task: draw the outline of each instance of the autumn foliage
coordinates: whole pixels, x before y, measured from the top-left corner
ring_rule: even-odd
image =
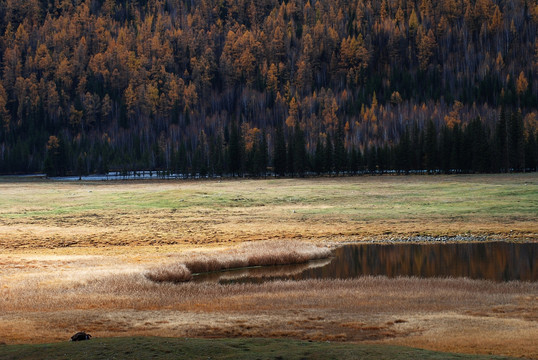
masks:
[[[113,0],[30,0],[24,1],[0,0],[0,173],[22,173],[46,170],[49,174],[83,173],[148,169],[196,175],[246,174],[263,176],[270,167],[280,173],[382,171],[388,168],[404,170],[497,171],[534,169],[538,158],[536,144],[538,93],[538,6],[533,1],[479,0],[354,0],[286,0],[199,0],[142,0],[122,2]],[[458,153],[472,151],[468,146],[487,150],[489,159],[472,159],[470,166],[457,161]],[[478,133],[485,138],[485,144],[473,144]],[[496,160],[500,153],[509,160],[501,165]],[[52,148],[49,143],[54,136],[60,146]]]

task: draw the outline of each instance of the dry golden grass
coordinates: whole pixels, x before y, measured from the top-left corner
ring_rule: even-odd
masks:
[[[188,281],[192,278],[192,274],[256,266],[299,264],[312,260],[329,257],[331,253],[329,249],[298,241],[264,241],[260,242],[241,244],[230,248],[209,252],[200,252],[189,251],[188,255],[182,254],[169,255],[174,261],[150,268],[146,274],[147,279],[158,282],[181,282]]]
[[[188,269],[186,265],[181,263],[171,263],[173,264],[162,265],[158,267],[154,267],[148,270],[145,275],[149,280],[156,282],[175,282],[173,283],[181,282],[190,281],[192,277],[192,272]]]
[[[75,331],[86,330],[96,337],[138,335],[179,336],[264,336],[339,341],[364,341],[408,345],[446,351],[502,354],[538,358],[538,284],[520,282],[500,283],[454,279],[393,279],[369,277],[345,281],[334,280],[237,284],[151,282],[145,275],[154,271],[157,278],[175,278],[178,274],[246,264],[301,261],[303,255],[291,247],[277,254],[273,250],[293,239],[307,240],[313,245],[417,235],[482,235],[537,241],[538,179],[536,173],[524,175],[377,177],[240,181],[85,183],[15,182],[0,179],[0,343],[66,341]],[[259,257],[252,256],[259,240],[270,240]]]
[[[420,235],[452,235],[467,234],[530,239],[536,239],[538,232],[536,217],[538,210],[538,175],[534,173],[516,175],[373,177],[265,180],[108,182],[24,182],[0,181],[0,248],[27,251],[34,249],[66,249],[64,253],[109,253],[111,247],[147,247],[146,251],[169,252],[189,246],[225,245],[257,240],[292,239],[338,242],[377,238],[390,238]],[[129,252],[128,248],[114,251]]]
[[[211,283],[156,283],[144,277],[144,267],[125,266],[122,275],[104,269],[94,274],[85,273],[94,266],[84,258],[76,275],[52,281],[45,275],[37,273],[0,288],[0,341],[8,343],[65,341],[74,331],[85,330],[98,337],[110,336],[143,335],[203,337],[237,336],[256,337],[290,337],[314,340],[347,341],[371,341],[414,346],[439,350],[474,353],[490,353],[534,357],[538,356],[538,349],[534,340],[538,335],[538,284],[521,282],[499,283],[460,279],[431,279],[368,277],[351,280],[318,280],[222,285]]]

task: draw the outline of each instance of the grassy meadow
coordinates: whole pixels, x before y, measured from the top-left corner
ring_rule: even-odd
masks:
[[[342,346],[354,343],[401,346],[460,353],[538,358],[538,282],[495,283],[481,280],[366,277],[350,280],[277,281],[261,284],[171,283],[188,279],[192,272],[242,266],[306,261],[327,256],[327,249],[343,242],[436,236],[476,236],[517,241],[535,241],[538,237],[538,174],[442,176],[398,176],[300,179],[88,182],[57,182],[40,179],[0,178],[0,345],[0,357],[10,356],[16,348],[31,352],[34,347],[12,348],[12,344],[64,342],[76,331],[87,331],[94,336],[87,349],[107,343],[124,350],[126,341],[154,342],[158,349],[166,339],[132,340],[128,336],[190,338],[236,338],[238,342],[252,338],[278,338],[337,343]],[[255,341],[246,345],[254,354],[257,346]],[[395,347],[377,347],[391,355]],[[66,345],[50,347],[64,352]]]
[[[538,232],[538,175],[534,173],[513,175],[443,176],[402,176],[296,179],[121,182],[90,182],[12,181],[8,178],[0,180],[0,247],[5,249],[128,246],[199,245],[227,244],[253,240],[302,239],[320,241],[350,241],[377,238],[394,238],[421,235],[457,235],[466,234],[535,239]]]

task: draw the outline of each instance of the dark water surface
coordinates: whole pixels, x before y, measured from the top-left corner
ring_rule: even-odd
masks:
[[[520,280],[525,281],[538,281],[538,243],[483,242],[485,243],[421,244],[373,244],[347,245],[334,250],[334,256],[329,259],[313,261],[306,264],[251,268],[200,275],[195,277],[194,281],[245,282],[260,282],[279,279],[301,280],[306,279],[347,279],[367,275],[384,275],[390,277],[404,276],[429,277],[462,277],[500,281]]]

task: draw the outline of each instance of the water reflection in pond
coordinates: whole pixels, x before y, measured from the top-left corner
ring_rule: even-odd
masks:
[[[254,268],[198,275],[192,280],[199,281],[240,282],[259,282],[280,279],[300,280],[305,279],[345,279],[368,275],[384,275],[389,277],[406,276],[429,277],[462,277],[500,281],[520,280],[527,281],[538,281],[538,243],[485,242],[481,243],[428,244],[393,244],[387,245],[373,244],[347,245],[335,250],[333,258],[311,262],[305,264]]]

